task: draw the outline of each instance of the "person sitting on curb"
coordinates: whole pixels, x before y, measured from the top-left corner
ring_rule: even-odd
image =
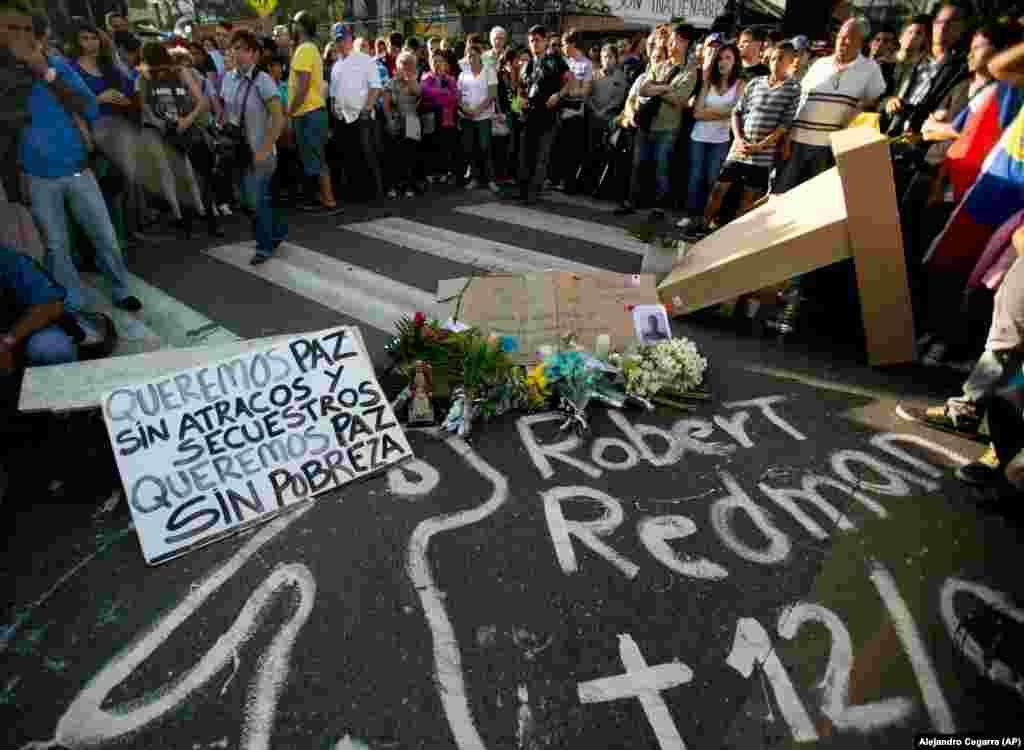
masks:
[[[64,291],[30,258],[6,246],[0,246],[0,377],[8,377],[24,366],[39,366],[69,363],[78,360],[78,348],[73,338],[60,324],[65,315],[64,304]]]

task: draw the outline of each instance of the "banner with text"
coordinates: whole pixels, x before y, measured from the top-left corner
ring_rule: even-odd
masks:
[[[674,18],[682,17],[687,23],[700,28],[709,28],[717,17],[725,12],[728,0],[612,0],[609,4],[609,12],[631,24],[651,25],[668,22]]]
[[[268,519],[291,505],[372,474],[413,454],[377,379],[357,329],[344,327],[296,336],[274,347],[175,373],[136,386],[114,389],[103,398],[103,413],[146,563],[154,565]]]

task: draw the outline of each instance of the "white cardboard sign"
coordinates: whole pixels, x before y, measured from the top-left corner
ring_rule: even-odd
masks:
[[[158,564],[274,516],[290,506],[379,471],[413,455],[411,449],[378,382],[357,328],[342,327],[296,336],[269,348],[165,375],[137,386],[117,388],[103,396],[103,414],[146,563]]]

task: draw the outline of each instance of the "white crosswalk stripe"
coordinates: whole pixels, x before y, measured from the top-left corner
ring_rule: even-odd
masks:
[[[259,266],[251,266],[249,262],[254,252],[252,243],[227,245],[204,250],[205,254],[380,330],[390,332],[402,317],[412,317],[418,310],[435,317],[440,311],[433,294],[348,263],[285,241],[267,262]]]
[[[116,308],[112,305],[109,281],[101,274],[85,273],[81,275],[83,292],[89,309],[109,315],[114,322],[118,335],[117,354],[131,354],[163,348],[177,348],[224,343],[241,340],[238,336],[162,290],[149,284],[133,274],[129,274],[127,281],[128,293],[142,301],[143,309],[137,313],[130,313]]]
[[[392,217],[373,221],[342,225],[342,229],[391,243],[409,249],[490,271],[517,273],[533,272],[551,269],[569,271],[577,273],[592,273],[602,269],[557,256],[534,251],[473,235],[464,234],[396,217]]]
[[[646,255],[649,248],[647,244],[628,236],[623,227],[611,226],[546,212],[502,203],[491,202],[477,205],[455,207],[456,212],[529,228],[560,236],[579,240],[642,256]]]

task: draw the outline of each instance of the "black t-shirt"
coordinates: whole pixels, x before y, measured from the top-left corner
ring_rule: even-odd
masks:
[[[762,63],[758,63],[749,67],[743,66],[738,78],[745,82],[747,82],[757,77],[765,76],[769,76],[771,72],[768,66]]]
[[[555,123],[558,113],[557,109],[551,110],[546,107],[547,100],[561,89],[569,68],[562,56],[546,54],[539,62],[533,57],[521,73],[521,81],[527,93],[529,108],[526,115],[526,123],[535,127],[548,127]]]

